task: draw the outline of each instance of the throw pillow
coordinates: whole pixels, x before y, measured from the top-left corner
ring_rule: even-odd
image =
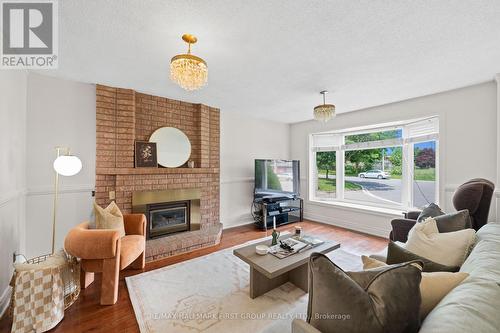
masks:
[[[421,299],[420,314],[422,321],[432,310],[446,295],[470,275],[464,272],[458,272],[454,273],[450,272],[423,272],[420,287]],[[366,256],[362,256],[363,268],[365,270],[373,269],[387,266],[387,264],[383,262]]]
[[[430,217],[434,217],[438,216],[443,215],[445,214],[438,205],[434,203],[431,203],[425,207],[422,211],[417,218],[417,222],[421,222]]]
[[[405,332],[417,332],[420,325],[419,310],[421,300],[419,286],[421,279],[421,267],[419,262],[406,263],[381,268],[364,272],[345,272],[331,261],[325,255],[318,253],[312,253],[309,262],[309,300],[307,317],[310,324],[323,333],[356,332],[388,333]]]
[[[408,234],[408,239],[405,245],[405,249],[409,251],[443,265],[452,266],[461,266],[470,252],[475,240],[475,231],[472,229],[466,229],[452,232],[440,233],[439,232],[435,218],[427,218],[424,222],[415,224]]]
[[[94,201],[95,221],[96,229],[117,229],[121,237],[125,236],[125,233],[123,216],[119,208],[113,200],[105,209],[101,207]]]
[[[414,260],[420,260],[423,264],[423,272],[435,272],[439,271],[456,272],[461,268],[457,266],[448,266],[440,264],[411,252],[391,241],[388,246],[387,253],[387,264],[397,264],[406,262]]]
[[[452,213],[446,214],[434,217],[435,222],[436,220],[437,227],[440,233],[452,232],[461,230],[466,229],[472,228],[471,218],[467,209]]]

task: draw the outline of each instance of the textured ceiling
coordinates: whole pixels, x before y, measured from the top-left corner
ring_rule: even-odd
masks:
[[[238,112],[272,120],[295,122],[311,119],[313,107],[321,102],[320,90],[330,90],[327,101],[336,104],[339,113],[424,95],[491,80],[500,70],[500,0],[463,1],[371,0],[367,1],[229,0],[192,1],[100,0],[59,0],[60,22],[59,69],[45,74],[81,81],[113,85],[177,99],[213,105],[227,112]],[[169,60],[175,54],[185,52],[186,48],[180,37],[184,33],[194,33],[199,39],[192,52],[205,59],[209,67],[209,82],[207,87],[195,92],[186,92],[169,80]]]

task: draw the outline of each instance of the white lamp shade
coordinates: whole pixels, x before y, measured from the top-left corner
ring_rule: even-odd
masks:
[[[57,157],[53,164],[54,170],[59,174],[63,176],[72,176],[78,174],[82,168],[82,164],[81,160],[77,157],[72,155],[65,155]]]

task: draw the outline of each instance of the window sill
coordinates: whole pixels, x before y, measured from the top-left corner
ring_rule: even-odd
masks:
[[[348,202],[338,201],[327,202],[316,200],[308,200],[307,203],[318,206],[329,207],[336,207],[344,209],[349,210],[360,212],[368,212],[372,214],[377,214],[377,215],[401,217],[403,216],[403,209],[392,208],[378,207],[366,205],[352,203]]]

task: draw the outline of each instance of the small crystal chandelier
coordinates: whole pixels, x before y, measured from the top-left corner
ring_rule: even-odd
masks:
[[[331,118],[335,116],[335,105],[331,104],[326,104],[325,96],[329,92],[325,90],[320,92],[323,96],[323,104],[319,105],[314,108],[314,118],[319,121],[326,122],[330,120]]]
[[[173,57],[170,64],[170,76],[173,81],[186,90],[191,91],[196,90],[202,87],[207,83],[208,73],[208,68],[206,62],[201,58],[191,54],[191,44],[197,43],[197,38],[190,34],[184,34],[182,38],[188,45],[188,50],[186,54],[180,54]]]

